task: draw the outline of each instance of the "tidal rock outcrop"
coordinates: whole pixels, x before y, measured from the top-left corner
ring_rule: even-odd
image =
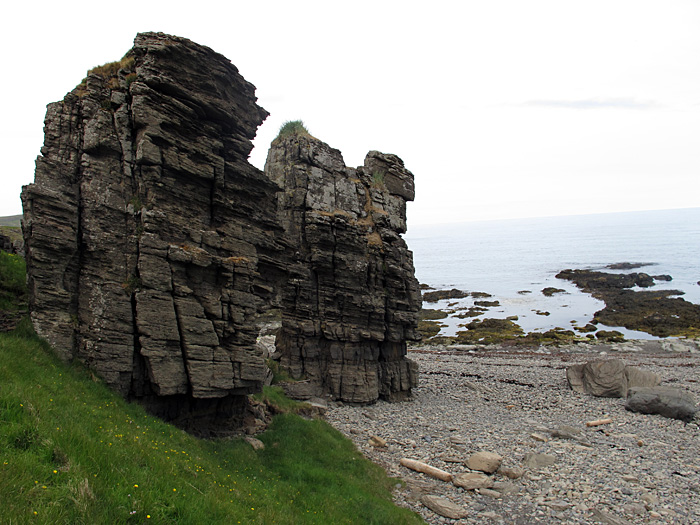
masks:
[[[381,399],[403,400],[417,383],[417,366],[406,357],[406,340],[418,340],[417,325],[421,303],[419,285],[414,276],[412,256],[400,234],[406,232],[406,202],[414,199],[414,178],[398,157],[373,151],[367,154],[363,167],[347,168],[340,152],[304,132],[277,137],[269,152],[264,172],[286,190],[279,195],[280,216],[288,241],[295,249],[288,279],[282,290],[282,327],[277,339],[281,365],[294,377],[307,380],[313,393],[349,402],[366,403]]]
[[[324,384],[344,385],[323,390],[334,397],[365,402],[409,391],[415,380],[415,370],[405,358],[405,339],[412,339],[416,307],[411,259],[397,232],[405,231],[405,201],[413,193],[412,180],[395,157],[371,153],[367,172],[386,171],[386,190],[369,191],[375,201],[335,202],[332,211],[313,201],[344,181],[315,180],[322,194],[308,188],[284,187],[288,179],[270,177],[247,162],[254,135],[268,113],[256,104],[255,89],[224,56],[183,38],[156,33],[142,33],[122,61],[95,68],[63,101],[49,104],[45,121],[45,142],[36,164],[35,182],[22,192],[31,317],[36,330],[67,360],[78,359],[95,371],[114,389],[126,397],[140,400],[153,412],[195,432],[210,433],[237,425],[244,416],[247,394],[260,391],[267,372],[262,347],[256,344],[259,315],[280,304],[289,309],[283,331],[288,345],[342,367],[323,370],[306,366],[299,370]],[[327,293],[332,278],[338,291],[368,287],[355,311],[342,305],[352,294]],[[333,168],[328,173],[309,168],[314,176],[350,175],[338,162],[324,158],[319,164]],[[286,207],[285,194],[300,197],[319,214],[317,221],[303,205]],[[373,389],[350,388],[350,381],[370,381],[377,378]],[[335,214],[347,221],[355,213],[357,225],[343,229]],[[304,278],[327,284],[301,291]],[[358,379],[328,379],[333,373]],[[350,371],[353,366],[366,371],[366,377]],[[326,306],[316,306],[310,292]],[[357,192],[360,186],[347,182]],[[300,290],[296,300],[292,288]]]
[[[582,290],[605,302],[605,308],[594,314],[594,322],[610,326],[623,326],[629,329],[643,331],[658,337],[680,336],[695,337],[700,330],[700,306],[675,296],[682,295],[683,291],[675,290],[637,291],[629,289],[636,286],[647,288],[655,285],[655,280],[666,281],[672,280],[671,276],[665,275],[651,276],[645,273],[614,274],[589,270],[575,270],[567,269],[558,273],[555,277],[572,281]]]

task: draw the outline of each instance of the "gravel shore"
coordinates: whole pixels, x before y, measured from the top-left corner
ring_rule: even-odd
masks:
[[[700,400],[700,350],[697,342],[630,342],[611,345],[574,345],[558,348],[512,349],[493,347],[423,347],[411,349],[408,356],[420,365],[420,381],[410,402],[397,403],[380,402],[368,407],[338,406],[329,409],[325,419],[355,442],[365,455],[405,482],[396,492],[396,502],[419,513],[427,523],[442,524],[504,523],[511,524],[548,523],[667,523],[700,524],[700,435],[698,416],[691,423],[625,411],[623,399],[597,398],[569,390],[565,373],[569,365],[604,358],[615,358],[660,374],[662,384],[685,390]],[[501,470],[488,476],[490,488],[467,490],[400,466],[401,458],[415,459],[453,474],[470,472],[465,460],[481,450],[502,456]],[[457,506],[463,517],[454,520],[440,515],[424,505],[426,495],[442,496]],[[610,423],[588,428],[586,422],[611,418]]]

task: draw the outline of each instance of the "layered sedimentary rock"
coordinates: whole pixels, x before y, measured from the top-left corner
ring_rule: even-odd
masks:
[[[417,315],[421,305],[419,286],[414,274],[412,256],[400,234],[406,232],[406,202],[414,199],[414,178],[398,157],[373,151],[366,156],[364,165],[355,169],[346,167],[339,151],[305,133],[294,133],[275,140],[269,152],[264,172],[286,190],[280,196],[280,212],[287,239],[295,249],[288,280],[282,289],[283,325],[276,341],[282,365],[294,377],[309,380],[314,393],[350,402],[366,403],[381,398],[393,400],[405,398],[417,381],[416,365],[406,358],[406,340],[417,340]]]
[[[256,316],[271,302],[273,282],[282,263],[274,195],[278,188],[247,161],[257,128],[268,114],[256,104],[254,89],[225,57],[185,39],[147,32],[136,37],[134,47],[121,62],[96,69],[62,101],[48,105],[42,154],[37,160],[35,182],[23,190],[25,240],[33,325],[66,359],[78,358],[100,374],[109,385],[125,396],[144,399],[154,410],[176,420],[198,414],[220,421],[240,416],[242,394],[259,391],[266,370],[261,350],[256,349]]]
[[[260,390],[267,371],[262,351],[256,344],[259,314],[280,303],[288,309],[283,339],[349,368],[302,369],[336,398],[362,401],[398,397],[415,383],[415,371],[405,358],[405,340],[415,337],[416,287],[410,255],[397,233],[405,230],[405,200],[412,197],[412,179],[396,157],[370,153],[365,169],[347,170],[333,159],[332,176],[342,172],[356,193],[362,190],[369,198],[315,208],[313,188],[289,186],[287,178],[270,177],[247,162],[257,128],[268,114],[256,104],[254,89],[225,57],[185,39],[162,34],[138,34],[133,47],[121,61],[96,68],[62,101],[48,105],[42,154],[37,160],[35,182],[22,191],[31,316],[37,332],[48,340],[65,359],[82,360],[123,396],[142,400],[152,411],[195,431],[207,432],[229,427],[243,416],[246,395]],[[337,311],[316,305],[290,291],[315,274],[323,284],[317,291],[324,301],[351,301],[350,292],[368,286],[355,311],[341,305]],[[361,395],[347,381],[334,378],[360,367],[378,383]],[[372,189],[368,177],[374,172],[386,172],[385,189]],[[302,193],[318,218],[285,198]],[[331,279],[325,268],[332,268],[339,292],[330,293]],[[319,182],[327,191],[337,183]]]

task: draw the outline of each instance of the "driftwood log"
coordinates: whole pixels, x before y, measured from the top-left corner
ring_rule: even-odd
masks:
[[[445,471],[431,466],[425,463],[419,461],[406,458],[402,458],[399,463],[405,467],[418,472],[423,473],[434,478],[447,482],[452,482],[453,476],[451,473]]]
[[[588,427],[594,427],[598,426],[612,423],[612,419],[606,418],[608,419],[602,419],[590,421],[586,423],[587,428]]]

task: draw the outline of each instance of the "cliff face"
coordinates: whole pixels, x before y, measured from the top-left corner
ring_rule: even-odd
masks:
[[[421,307],[419,287],[414,275],[412,256],[400,234],[406,232],[406,201],[414,198],[413,176],[398,157],[373,151],[368,154],[362,167],[355,169],[346,167],[339,151],[308,135],[298,134],[276,139],[269,152],[264,172],[286,190],[280,194],[280,213],[287,237],[295,250],[289,270],[291,274],[282,289],[283,325],[276,341],[282,365],[293,377],[306,379],[310,384],[309,394],[326,395],[349,402],[366,403],[381,398],[392,400],[404,399],[417,383],[417,367],[406,357],[406,340],[416,340],[417,314]]]
[[[368,401],[397,392],[407,392],[415,381],[415,370],[403,358],[406,338],[413,339],[418,294],[409,253],[396,233],[405,230],[405,200],[412,197],[412,179],[396,157],[370,153],[368,166],[353,173],[365,181],[349,183],[356,193],[346,213],[343,193],[335,204],[319,203],[318,220],[284,196],[308,194],[310,200],[319,192],[277,174],[267,175],[247,163],[253,137],[267,113],[255,103],[254,89],[225,57],[185,39],[161,34],[138,34],[133,48],[121,62],[97,68],[61,102],[49,104],[45,124],[45,142],[36,164],[35,183],[23,188],[24,229],[32,321],[38,333],[49,341],[66,360],[79,358],[124,396],[141,400],[153,411],[190,429],[227,427],[242,417],[246,395],[260,390],[267,371],[261,350],[256,344],[258,315],[281,301],[287,309],[283,341],[292,349],[308,343],[294,331],[312,334],[318,355],[336,354],[338,341],[355,356],[318,360],[372,367],[381,361],[376,381],[393,385],[367,389],[368,394],[344,394],[356,388],[326,388],[329,375],[345,374],[341,369],[314,368],[314,377],[335,397]],[[344,307],[306,306],[291,292],[297,279],[312,279],[315,271],[323,279],[338,278],[338,290],[356,290],[349,281],[362,276],[362,285],[383,292],[379,298],[364,293],[356,311]],[[343,264],[353,264],[352,272],[319,259],[335,260],[331,245],[348,246]],[[386,171],[385,189],[371,188],[368,178],[371,171]],[[330,173],[349,173],[334,152]],[[300,362],[288,351],[290,368],[297,370]],[[344,295],[338,291],[322,300],[339,300]],[[349,214],[346,228],[336,215]],[[318,290],[322,295],[333,286],[324,283]],[[311,375],[312,367],[302,366],[302,372]]]

